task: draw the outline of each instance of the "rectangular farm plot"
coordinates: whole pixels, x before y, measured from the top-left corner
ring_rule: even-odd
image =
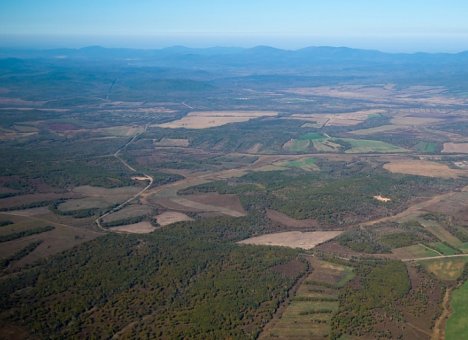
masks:
[[[272,117],[277,116],[277,112],[269,111],[201,111],[199,112],[191,112],[182,118],[171,122],[155,125],[155,126],[163,128],[170,128],[174,129],[178,128],[197,129],[203,129],[225,125],[231,123],[245,122],[254,119],[262,117]]]
[[[268,234],[254,237],[238,242],[244,244],[276,246],[280,246],[294,248],[311,249],[318,245],[334,238],[341,234],[343,231],[326,231],[306,232],[293,231],[289,232],[285,232]]]
[[[326,338],[330,331],[330,323],[332,315],[338,310],[339,302],[338,298],[339,294],[339,288],[343,286],[354,277],[352,268],[320,260],[310,256],[309,261],[313,270],[305,279],[299,287],[291,301],[281,316],[278,321],[273,321],[270,327],[267,327],[265,333],[260,336],[260,339],[305,339]]]

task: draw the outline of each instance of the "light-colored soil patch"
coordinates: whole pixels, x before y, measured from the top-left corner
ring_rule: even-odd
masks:
[[[133,179],[131,180],[142,181],[148,181],[149,179],[148,177],[142,176],[135,176],[131,177]]]
[[[442,119],[423,117],[403,116],[405,117],[396,117],[391,120],[391,121],[394,125],[407,126],[431,125],[442,121]]]
[[[468,153],[468,143],[444,143],[442,152],[445,153]]]
[[[373,198],[381,202],[390,202],[391,200],[391,198],[385,197],[381,195],[375,195],[377,196],[373,196]]]
[[[394,161],[387,163],[382,167],[390,172],[407,174],[431,177],[452,178],[456,178],[460,176],[466,176],[467,174],[466,170],[456,169],[450,169],[447,165],[440,163],[430,161],[418,160],[401,160],[397,161]]]
[[[380,86],[350,85],[340,85],[336,86],[325,86],[313,87],[291,88],[285,90],[284,92],[297,94],[303,96],[319,96],[352,99],[361,99],[373,102],[396,103],[410,103],[439,104],[445,105],[450,104],[456,104],[460,105],[465,104],[465,99],[452,97],[444,96],[443,92],[446,90],[442,87],[418,86],[413,86],[401,89],[384,85]]]
[[[261,117],[272,117],[277,115],[277,112],[269,111],[202,111],[198,112],[192,112],[180,119],[167,123],[154,125],[163,128],[177,128],[198,129],[202,129],[225,125],[225,124],[242,122]]]
[[[369,110],[357,111],[341,113],[333,114],[294,114],[290,116],[291,119],[295,119],[308,121],[313,122],[317,125],[324,126],[351,126],[356,125],[368,119],[372,115],[383,113],[385,112],[384,110],[374,109]]]
[[[402,126],[394,125],[383,125],[381,126],[372,128],[356,130],[349,132],[356,135],[369,135],[386,132],[398,130],[404,129],[403,128]]]
[[[250,238],[239,242],[239,243],[244,244],[279,246],[294,248],[311,249],[318,245],[334,238],[341,234],[343,231],[326,231],[306,232],[293,231],[289,232],[285,232],[269,234]]]
[[[463,258],[450,258],[429,260],[420,262],[425,268],[427,270],[435,275],[440,279],[446,281],[452,281],[458,279],[462,273],[466,262],[468,261],[467,258]]]
[[[318,225],[317,221],[313,219],[309,219],[299,220],[292,218],[280,212],[274,210],[268,209],[267,212],[267,217],[273,221],[285,226],[295,228],[307,228],[314,227],[318,226]]]
[[[187,215],[180,212],[170,211],[168,211],[156,216],[156,220],[158,224],[162,226],[166,226],[175,223],[185,221],[193,221],[193,219],[188,216]]]
[[[14,214],[18,216],[35,216],[48,214],[50,211],[48,207],[36,207],[38,208],[33,208],[20,210],[16,210],[8,211],[8,213]]]
[[[179,139],[167,138],[163,138],[159,141],[155,141],[154,144],[155,146],[168,147],[188,147],[189,145],[189,140],[187,139]]]
[[[138,223],[110,228],[108,229],[114,232],[126,233],[145,234],[153,232],[156,228],[152,226],[150,222],[144,221]]]

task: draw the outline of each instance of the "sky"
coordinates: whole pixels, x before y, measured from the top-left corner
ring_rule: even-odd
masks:
[[[468,0],[223,0],[0,0],[0,47],[79,47],[93,45],[116,47],[158,48],[176,45],[184,45],[192,47],[269,45],[282,48],[293,49],[309,46],[342,46],[377,49],[393,52],[413,52],[417,51],[448,52],[468,50]]]

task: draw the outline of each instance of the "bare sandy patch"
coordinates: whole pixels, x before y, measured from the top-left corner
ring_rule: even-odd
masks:
[[[192,221],[194,220],[185,214],[180,212],[170,211],[168,211],[156,216],[156,220],[159,225],[164,226],[165,226],[179,222],[186,221]]]
[[[468,175],[468,174],[465,170],[457,169],[451,169],[445,164],[430,161],[418,160],[401,160],[397,161],[394,161],[387,163],[382,167],[390,172],[407,174],[431,177],[452,178],[456,178],[460,176],[464,176]]]
[[[143,176],[132,176],[131,178],[132,180],[141,181],[146,181],[151,180],[147,177]]]
[[[379,201],[386,203],[391,201],[391,198],[385,197],[381,195],[376,195],[374,196],[373,197],[373,198]]]
[[[156,228],[152,226],[150,222],[145,221],[137,223],[115,227],[110,228],[108,229],[114,232],[127,233],[144,234],[153,232]]]
[[[154,144],[155,146],[170,147],[188,147],[189,145],[189,140],[187,139],[181,139],[167,138],[163,138],[159,141],[155,141]]]
[[[198,129],[202,129],[225,125],[231,123],[235,123],[248,121],[252,119],[263,117],[272,117],[277,115],[277,112],[269,111],[202,111],[198,112],[191,112],[182,118],[171,122],[156,125],[154,126],[165,128],[179,128]]]
[[[444,143],[442,152],[445,153],[468,153],[468,143]]]
[[[334,238],[341,234],[343,231],[324,231],[308,232],[292,231],[290,232],[285,232],[269,234],[250,238],[239,242],[241,244],[264,245],[277,246],[281,246],[293,248],[311,249],[318,245]]]

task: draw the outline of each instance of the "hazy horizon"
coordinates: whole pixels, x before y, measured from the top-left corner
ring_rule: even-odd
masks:
[[[129,0],[113,0],[69,2],[54,0],[35,1],[31,0],[5,0],[0,5],[0,47],[32,47],[39,48],[78,47],[97,45],[106,47],[159,48],[177,45],[192,47],[232,46],[247,47],[265,45],[287,49],[296,49],[308,46],[344,46],[353,48],[374,49],[386,52],[456,52],[468,49],[468,3],[460,0],[449,0],[442,2],[434,0],[416,0],[409,2],[401,0],[384,1],[359,0],[351,1],[337,0],[313,2],[302,0],[281,1],[277,0],[262,0],[254,1],[240,0],[236,2],[200,0],[195,3],[187,0],[176,0],[169,2],[143,0],[136,3]]]
[[[434,46],[426,47],[428,38],[399,39],[390,37],[384,39],[380,38],[318,37],[309,38],[296,36],[262,37],[255,36],[247,37],[232,36],[228,37],[204,36],[160,36],[154,37],[132,36],[108,36],[104,37],[74,36],[32,36],[22,35],[18,36],[0,36],[0,48],[37,49],[51,49],[68,48],[77,49],[92,46],[99,46],[107,48],[152,49],[159,49],[176,46],[181,46],[192,48],[230,47],[249,48],[260,46],[267,46],[287,50],[296,50],[308,47],[344,47],[356,49],[376,50],[388,53],[458,53],[468,50],[468,45],[462,48],[456,39],[443,41],[435,45],[433,39],[430,39]]]

